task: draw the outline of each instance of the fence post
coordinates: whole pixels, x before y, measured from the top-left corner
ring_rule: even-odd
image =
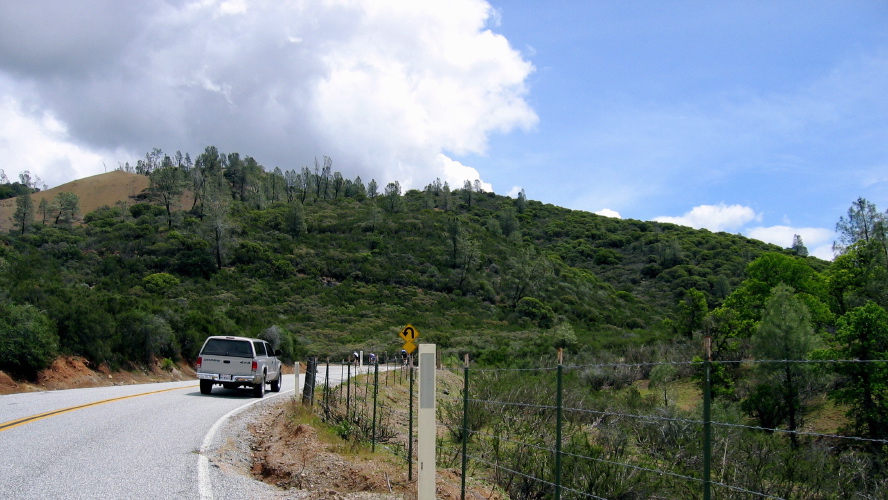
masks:
[[[561,496],[561,481],[562,473],[561,466],[562,444],[562,432],[563,396],[562,392],[563,366],[563,349],[558,347],[557,385],[556,403],[557,411],[556,426],[555,477],[555,500],[560,500]]]
[[[326,364],[324,384],[323,401],[323,406],[324,416],[325,420],[329,420],[330,415],[329,400],[329,359],[328,357]]]
[[[378,359],[374,363],[374,381],[373,404],[372,429],[372,451],[375,452],[376,436],[377,408],[378,390],[378,380],[379,376],[378,365]]]
[[[464,375],[463,406],[462,453],[461,476],[461,500],[465,500],[467,465],[467,441],[468,431],[469,377],[469,353],[464,354]]]
[[[351,372],[351,363],[348,363],[346,383],[346,420],[349,421],[351,420],[350,408],[351,406],[351,392],[350,388]]]
[[[711,337],[707,336],[704,339],[704,349],[705,353],[704,364],[704,393],[703,422],[703,500],[710,500],[711,496],[711,470],[710,466],[711,460],[711,395]]]
[[[308,359],[307,364],[306,375],[304,385],[303,396],[302,400],[303,404],[313,405],[315,385],[316,381],[317,363],[317,357],[313,356]]]

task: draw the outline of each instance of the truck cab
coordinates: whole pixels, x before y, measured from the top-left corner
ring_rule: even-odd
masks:
[[[211,394],[214,385],[221,385],[226,388],[233,389],[243,386],[252,387],[255,397],[264,397],[266,384],[270,384],[271,391],[276,392],[280,391],[281,381],[281,373],[280,350],[273,350],[270,344],[262,339],[230,336],[212,336],[207,338],[196,361],[197,378],[200,382],[200,390],[202,394]]]

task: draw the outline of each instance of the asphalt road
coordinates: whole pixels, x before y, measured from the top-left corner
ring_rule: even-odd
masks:
[[[196,381],[53,391],[0,396],[0,499],[91,499],[224,498],[214,492],[211,477],[205,470],[201,474],[201,448],[210,432],[221,418],[234,410],[287,394],[286,389],[294,389],[293,377],[284,376],[284,386],[280,394],[269,393],[261,400],[254,398],[248,389],[231,390],[215,387],[211,396],[201,395]],[[29,417],[33,419],[16,424],[17,420]]]
[[[231,488],[239,488],[243,481],[233,481],[208,462],[205,452],[211,448],[218,432],[233,416],[246,409],[277,397],[293,396],[295,376],[285,374],[280,394],[267,392],[264,399],[255,399],[249,389],[228,390],[216,385],[211,395],[201,395],[196,381],[135,385],[16,394],[0,396],[0,499],[155,499],[159,498],[208,499],[238,498],[242,496]],[[330,370],[331,384],[339,383],[341,370]]]

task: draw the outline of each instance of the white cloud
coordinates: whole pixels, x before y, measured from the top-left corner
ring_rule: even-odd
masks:
[[[717,205],[701,205],[693,208],[690,212],[678,217],[661,216],[653,219],[658,222],[667,222],[687,226],[699,229],[704,228],[714,231],[733,231],[754,220],[761,220],[761,216],[749,207],[738,205],[728,205],[721,203]]]
[[[17,180],[20,173],[28,171],[34,176],[39,177],[49,188],[74,179],[117,168],[117,164],[109,159],[121,153],[104,153],[79,146],[70,140],[65,125],[48,112],[32,115],[26,112],[21,103],[10,95],[0,95],[0,156],[5,173],[11,182]]]
[[[834,231],[824,228],[794,228],[789,226],[779,225],[767,227],[754,227],[744,231],[747,236],[786,248],[792,245],[794,235],[799,235],[811,255],[827,260],[833,260],[832,243],[835,236]]]
[[[606,208],[601,210],[594,212],[595,214],[608,217],[617,218],[622,218],[619,212],[609,209]]]
[[[334,159],[334,168],[351,177],[374,178],[382,184],[397,180],[406,188],[421,187],[438,177],[457,183],[481,178],[476,169],[450,160],[448,155],[485,152],[489,135],[534,127],[538,117],[525,100],[526,80],[535,68],[502,36],[490,30],[497,25],[496,13],[484,0],[449,0],[414,2],[371,0],[341,2],[208,0],[177,3],[150,1],[131,8],[120,2],[95,1],[79,4],[76,14],[57,22],[41,3],[27,9],[0,1],[0,79],[10,82],[9,96],[30,92],[39,114],[49,114],[65,127],[67,136],[53,138],[63,148],[77,143],[84,152],[127,151],[109,163],[135,160],[155,146],[171,153],[178,149],[196,156],[208,145],[254,157],[267,168],[298,169],[324,154]],[[71,171],[101,173],[101,164],[71,156]],[[96,26],[120,26],[95,39],[83,35]],[[47,178],[49,165],[36,161],[32,170]],[[0,162],[8,166],[11,156],[2,156]],[[53,64],[39,64],[35,61],[59,61]]]

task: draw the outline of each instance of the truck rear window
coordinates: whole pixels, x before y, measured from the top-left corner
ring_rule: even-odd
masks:
[[[250,342],[246,341],[223,339],[209,339],[205,345],[201,353],[203,355],[214,355],[236,357],[240,357],[253,358],[253,351]]]

